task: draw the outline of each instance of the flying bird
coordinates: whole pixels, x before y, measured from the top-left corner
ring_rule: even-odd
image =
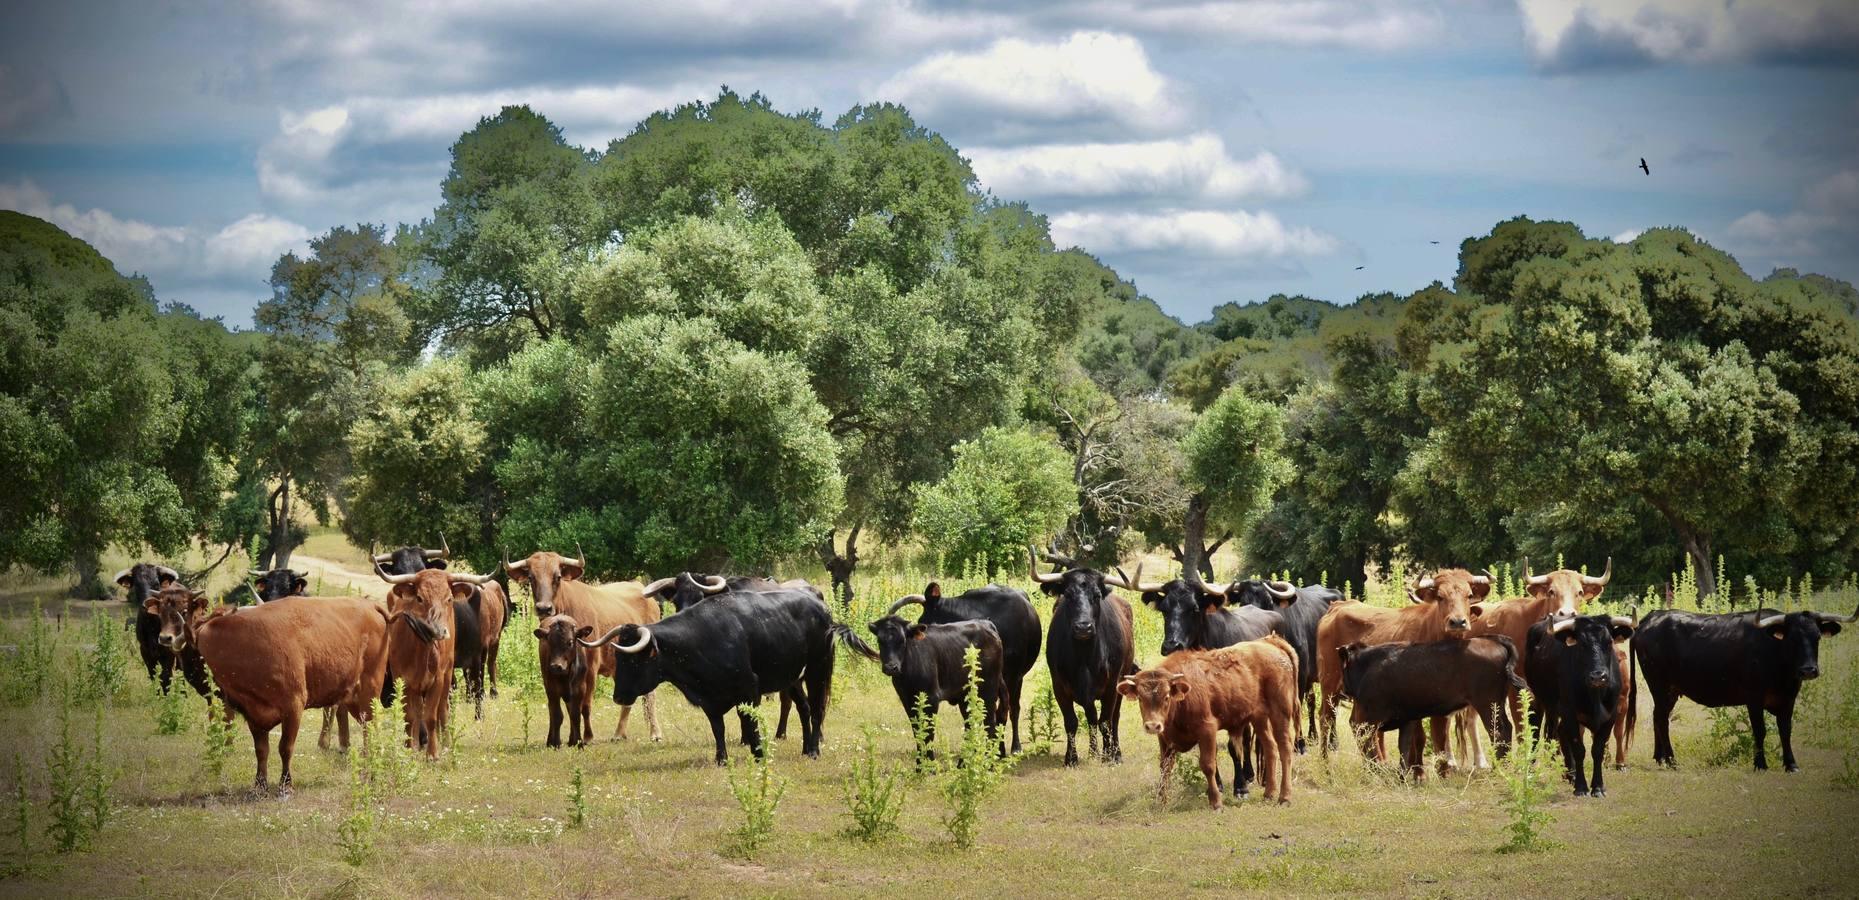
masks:
[[[1650,171],[1647,163],[1645,159],[1641,157],[1639,166],[1649,177]]]
[[[1432,240],[1428,242],[1431,244],[1436,245],[1440,243],[1438,240]]]
[[[1359,271],[1364,269],[1366,267],[1362,265],[1360,265],[1355,267],[1355,270]]]

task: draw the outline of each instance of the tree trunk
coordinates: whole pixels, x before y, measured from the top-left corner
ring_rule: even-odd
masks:
[[[1207,578],[1210,566],[1206,558],[1206,546],[1204,540],[1209,505],[1202,493],[1197,492],[1190,496],[1183,524],[1182,565],[1184,574],[1190,572],[1202,573],[1202,577]]]
[[[845,551],[842,555],[836,550],[834,541],[836,530],[829,530],[818,549],[822,563],[830,577],[829,595],[839,597],[841,604],[850,607],[854,594],[850,578],[858,563],[857,542],[863,523],[855,523],[849,531],[845,544]]]
[[[1222,537],[1203,550],[1201,554],[1200,570],[1204,579],[1211,581],[1215,577],[1211,561],[1212,556],[1232,537],[1230,532],[1222,535]]]
[[[76,550],[73,556],[73,565],[78,580],[69,593],[70,597],[82,599],[107,599],[110,595],[110,587],[102,582],[99,575],[100,567],[99,554],[95,548],[84,547]]]
[[[1713,596],[1717,589],[1712,554],[1712,541],[1710,535],[1703,532],[1678,515],[1660,498],[1644,497],[1676,531],[1687,554],[1691,559],[1700,598]]]
[[[267,554],[270,558],[268,562],[260,562],[267,569],[285,568],[289,566],[292,548],[289,543],[290,537],[291,497],[290,481],[286,477],[274,494],[274,501],[271,505],[271,523],[270,546]]]

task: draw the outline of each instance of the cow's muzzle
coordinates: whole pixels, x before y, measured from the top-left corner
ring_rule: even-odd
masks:
[[[1820,673],[1817,665],[1805,665],[1800,668],[1800,675],[1802,679],[1807,680],[1817,679]]]
[[[1591,672],[1589,679],[1590,687],[1601,688],[1606,686],[1607,678],[1607,673],[1604,671]]]
[[[895,677],[901,673],[901,666],[890,664],[881,664],[881,670],[886,676]]]
[[[1087,641],[1093,639],[1095,635],[1095,631],[1094,627],[1085,626],[1085,627],[1074,626],[1072,630],[1073,638],[1079,641]]]
[[[1161,648],[1164,655],[1172,654],[1185,648],[1185,645],[1179,641],[1165,641]]]
[[[1151,735],[1158,735],[1162,733],[1163,729],[1163,723],[1158,720],[1149,720],[1145,719],[1143,725],[1145,732]]]
[[[1447,631],[1461,632],[1469,630],[1469,620],[1464,618],[1450,618],[1447,623]]]
[[[179,642],[177,636],[166,634],[160,634],[157,639],[159,645],[164,648],[173,649],[178,646]]]

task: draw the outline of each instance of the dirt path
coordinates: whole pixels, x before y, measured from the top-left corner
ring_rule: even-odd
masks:
[[[298,553],[291,556],[291,568],[308,573],[312,594],[330,595],[347,593],[352,589],[361,594],[376,599],[384,599],[387,585],[374,573],[358,572],[330,560]]]

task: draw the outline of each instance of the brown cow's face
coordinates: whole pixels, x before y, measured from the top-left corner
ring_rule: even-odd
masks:
[[[538,551],[527,558],[525,565],[511,569],[511,577],[530,586],[532,593],[535,611],[539,619],[546,619],[556,613],[555,598],[558,589],[563,580],[579,580],[583,573],[582,568],[566,562],[560,554],[550,551]]]
[[[1602,586],[1597,585],[1591,586],[1585,583],[1581,573],[1565,569],[1548,573],[1545,583],[1528,585],[1526,591],[1532,597],[1539,600],[1547,600],[1552,606],[1551,615],[1560,618],[1579,616],[1583,604],[1601,592]]]
[[[540,652],[544,668],[551,673],[566,676],[573,671],[575,663],[584,651],[576,640],[592,637],[593,626],[578,626],[572,616],[556,615],[543,620],[534,633],[541,643]]]
[[[1472,604],[1488,595],[1490,588],[1489,580],[1475,576],[1463,569],[1444,569],[1433,574],[1430,586],[1416,588],[1414,593],[1420,600],[1433,606],[1444,625],[1446,636],[1466,640],[1471,636]]]
[[[187,648],[190,638],[190,619],[206,605],[206,591],[191,591],[175,582],[167,582],[168,586],[159,593],[147,598],[144,603],[144,610],[160,619],[161,625],[157,638],[158,644],[164,649],[179,651]]]
[[[412,582],[393,585],[388,597],[390,620],[401,619],[412,629],[415,635],[426,641],[443,640],[450,636],[448,623],[452,600],[469,600],[473,588],[471,584],[462,582],[454,583],[446,571],[439,569],[426,569],[419,571]]]
[[[1138,703],[1145,733],[1158,736],[1166,728],[1170,707],[1189,695],[1191,687],[1184,675],[1158,670],[1146,670],[1124,678],[1118,683],[1117,690],[1123,697],[1135,699]]]

